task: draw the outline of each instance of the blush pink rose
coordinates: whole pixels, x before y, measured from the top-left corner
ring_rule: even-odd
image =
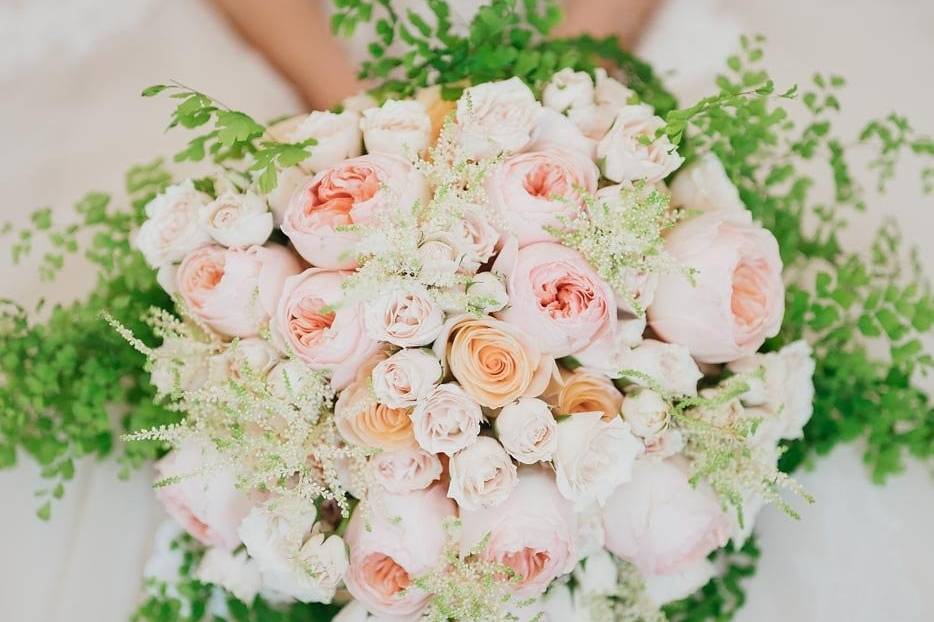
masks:
[[[616,555],[633,563],[646,575],[677,573],[689,567],[726,543],[730,528],[729,521],[712,491],[702,486],[695,488],[690,484],[686,465],[679,461],[644,460],[636,463],[631,481],[622,485],[609,497],[603,511],[604,526],[606,530],[606,548]]]
[[[649,324],[662,340],[686,346],[694,358],[703,363],[723,363],[754,354],[767,338],[775,336],[780,328],[784,311],[784,285],[782,279],[782,263],[777,242],[769,231],[753,223],[749,214],[728,216],[714,211],[678,225],[666,240],[666,250],[681,264],[696,270],[696,281],[693,285],[687,277],[679,272],[660,276],[654,300],[648,309]]]
[[[191,314],[217,332],[230,337],[256,337],[274,311],[285,280],[301,271],[299,260],[284,247],[278,245],[256,246],[245,249],[228,249],[215,245],[200,248],[188,254],[182,262],[176,274],[177,289]]]
[[[169,453],[155,465],[159,480],[174,477],[180,478],[177,483],[157,488],[156,494],[168,513],[191,535],[204,545],[232,551],[241,544],[237,531],[240,524],[250,511],[253,505],[249,498],[235,487],[235,478],[229,471],[207,468],[211,461],[216,459],[216,452],[210,444],[190,439]]]
[[[556,243],[536,243],[517,250],[512,240],[503,249],[492,269],[505,275],[509,306],[497,314],[499,318],[518,326],[534,339],[541,349],[557,358],[573,354],[586,348],[598,339],[609,338],[616,329],[617,308],[612,288],[602,280],[579,252]]]
[[[534,597],[543,593],[554,579],[571,571],[577,560],[575,549],[576,524],[571,504],[561,496],[555,484],[553,474],[543,467],[529,466],[518,469],[518,482],[507,499],[495,508],[461,511],[461,550],[464,554],[478,545],[485,537],[490,536],[481,555],[488,560],[508,567],[515,572],[517,580],[513,589],[518,598]]]
[[[358,225],[373,224],[378,214],[397,207],[409,208],[416,202],[425,198],[427,188],[424,178],[409,162],[398,156],[380,153],[362,156],[348,160],[320,172],[296,190],[283,217],[282,230],[292,242],[299,254],[315,267],[334,269],[349,269],[356,266],[355,247],[361,238],[358,232],[341,229]]]
[[[284,285],[276,314],[276,328],[290,349],[313,369],[329,371],[333,388],[344,389],[354,378],[360,368],[379,348],[379,343],[367,336],[361,304],[343,304],[343,293],[341,285],[348,273],[311,268],[288,279]]]
[[[592,193],[596,191],[599,174],[597,167],[587,156],[578,151],[548,147],[540,151],[527,152],[509,157],[488,174],[485,181],[485,189],[491,207],[503,223],[502,234],[515,236],[521,247],[536,242],[553,241],[554,237],[546,229],[550,227],[562,227],[562,219],[573,219],[584,206],[581,191]]]
[[[378,497],[363,502],[352,515],[345,537],[350,553],[350,561],[345,583],[353,597],[363,603],[370,612],[389,616],[406,616],[405,619],[413,619],[426,607],[430,594],[412,585],[413,579],[434,569],[441,560],[446,540],[443,520],[456,515],[456,505],[446,497],[442,486],[436,485],[426,490],[402,494],[381,493]],[[370,503],[369,512],[363,505]]]

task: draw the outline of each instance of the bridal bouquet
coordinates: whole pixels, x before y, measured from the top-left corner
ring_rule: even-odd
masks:
[[[841,210],[864,201],[828,121],[842,79],[819,76],[803,99],[813,118],[798,132],[779,103],[797,97],[794,89],[779,94],[760,68],[761,41],[744,39],[715,95],[680,110],[647,67],[606,41],[544,39],[557,13],[503,0],[481,9],[467,36],[452,32],[443,0],[429,2],[435,25],[415,13],[382,17],[364,74],[382,85],[339,106],[265,125],[181,84],[155,85],[143,93],[177,98],[171,126],[205,128],[175,159],[215,162],[205,175],[174,178],[159,162],[132,170],[129,188],[139,196],[130,212],[113,212],[102,195],[90,195],[78,205],[87,227],[103,227],[88,250],[103,272],[97,292],[76,314],[56,309],[48,327],[30,325],[19,309],[6,312],[2,437],[37,455],[51,478],[70,479],[74,456],[109,450],[106,405],[126,405],[127,464],[157,457],[156,493],[174,520],[160,531],[138,620],[724,620],[743,602],[738,583],[758,553],[751,535],[759,508],[772,502],[795,517],[794,504],[812,499],[787,473],[814,453],[869,430],[869,460],[879,478],[898,469],[902,446],[923,457],[932,452],[931,405],[911,379],[932,364],[917,336],[934,321],[934,302],[923,281],[901,270],[894,231],[884,228],[869,260],[840,248]],[[859,140],[882,145],[877,165],[885,182],[900,150],[934,154],[934,141],[915,135],[903,119],[893,117],[869,124]],[[824,157],[833,173],[833,204],[809,211],[812,181],[802,164]],[[101,343],[77,328],[100,317],[129,345],[84,361],[81,353]],[[346,33],[374,16],[371,3],[339,1],[333,27]],[[78,227],[57,231],[39,215],[33,222],[74,250]],[[872,359],[865,341],[886,337],[889,360]],[[59,398],[30,378],[58,376]],[[51,273],[62,262],[53,255],[42,266]]]

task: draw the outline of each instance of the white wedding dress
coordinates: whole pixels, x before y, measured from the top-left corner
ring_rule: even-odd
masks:
[[[286,83],[203,2],[195,0],[0,0],[0,129],[5,145],[0,152],[0,220],[26,224],[30,209],[47,205],[66,218],[71,204],[89,189],[119,190],[127,166],[176,151],[186,138],[180,130],[163,134],[169,107],[166,101],[139,99],[138,92],[149,84],[177,78],[264,119],[302,109]],[[929,474],[917,463],[883,489],[870,484],[859,458],[860,446],[848,446],[821,461],[818,471],[800,476],[817,500],[798,524],[776,511],[765,511],[757,528],[763,553],[759,574],[750,584],[748,604],[738,618],[741,622],[922,620],[934,618],[934,568],[929,553],[934,547],[934,501]],[[934,94],[932,79],[902,59],[934,57],[934,6],[902,4],[897,14],[884,4],[866,0],[811,2],[807,0],[671,0],[643,41],[642,51],[686,100],[703,94],[740,32],[765,32],[773,41],[768,51],[779,82],[808,79],[818,62],[850,77],[851,91],[842,125],[854,129],[859,118],[887,113],[895,105],[930,131],[934,126],[929,110]],[[113,463],[84,463],[47,525],[35,519],[33,490],[41,484],[35,467],[25,458],[17,469],[0,472],[2,515],[0,543],[0,619],[21,622],[123,622],[136,601],[142,569],[161,512],[152,496],[148,469],[121,483]],[[79,261],[73,262],[54,288],[37,285],[34,262],[14,267],[0,256],[0,295],[30,304],[45,295],[52,303],[76,298],[91,285],[91,275]],[[907,210],[899,214],[909,239],[924,244],[923,257],[934,267],[934,248],[923,236],[934,228],[930,210]],[[904,179],[884,202],[875,205],[873,216],[921,202],[912,180]],[[467,22],[478,0],[455,1],[456,18]],[[887,41],[887,47],[866,46],[861,34],[865,23],[874,24],[874,40]],[[865,247],[868,230],[856,230],[852,242]],[[884,98],[897,92],[896,103]]]

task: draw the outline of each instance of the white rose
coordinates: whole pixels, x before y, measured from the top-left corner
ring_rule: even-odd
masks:
[[[200,581],[219,586],[231,593],[243,603],[251,605],[261,588],[261,577],[257,563],[244,552],[234,553],[218,548],[210,548],[204,554],[194,577]]]
[[[588,413],[576,413],[559,423],[557,450],[554,457],[557,486],[562,495],[580,507],[594,501],[602,505],[617,487],[631,478],[633,464],[642,450],[642,443],[630,432],[628,424],[617,418],[604,422],[602,412]]]
[[[171,296],[174,296],[178,291],[177,277],[178,269],[178,264],[170,263],[166,263],[159,267],[156,276],[157,283],[163,288],[163,290]]]
[[[482,212],[479,206],[470,205],[464,208],[458,219],[443,237],[451,242],[461,256],[459,268],[462,272],[473,274],[494,255],[499,233],[493,226]]]
[[[202,226],[217,243],[227,247],[244,247],[263,244],[268,240],[273,228],[273,216],[264,199],[251,192],[242,195],[229,191],[222,194],[212,202],[200,208],[199,217]]]
[[[713,564],[707,559],[702,559],[677,572],[669,574],[648,574],[644,576],[646,593],[655,604],[660,607],[668,603],[685,598],[695,592],[709,581],[714,575],[716,570]]]
[[[646,324],[645,317],[637,317],[629,319],[617,320],[615,330],[606,333],[583,350],[576,353],[573,357],[585,368],[611,378],[618,378],[622,370],[626,369],[624,360],[631,348],[641,343]]]
[[[429,351],[421,349],[411,348],[401,350],[381,361],[374,368],[372,374],[373,390],[380,403],[392,408],[405,408],[413,406],[430,392],[443,375],[440,361]]]
[[[449,463],[450,484],[448,490],[448,497],[453,498],[461,508],[471,510],[498,506],[506,500],[517,483],[517,469],[500,443],[490,437],[483,436],[476,439],[474,443],[454,454]]]
[[[679,344],[667,343],[647,338],[639,345],[621,356],[621,370],[634,370],[642,373],[666,391],[683,395],[697,396],[697,384],[703,375],[687,348]],[[638,384],[647,384],[648,380],[636,376],[627,378]]]
[[[479,436],[482,411],[479,405],[467,395],[457,383],[445,383],[437,387],[417,404],[411,415],[415,438],[422,448],[433,454],[444,453],[450,456],[474,442]]]
[[[744,213],[746,209],[740,198],[738,190],[727,175],[722,164],[715,154],[709,152],[688,166],[676,176],[670,187],[672,207],[681,207],[691,210],[703,212],[719,211],[726,213]]]
[[[593,81],[588,73],[574,70],[570,68],[565,68],[554,74],[543,90],[542,99],[544,106],[563,113],[570,108],[582,108],[593,104],[594,92],[594,86]]]
[[[364,111],[378,106],[378,101],[366,92],[362,92],[345,98],[342,102],[343,110],[362,114]]]
[[[315,506],[311,504],[289,499],[274,499],[261,506],[255,507],[241,524],[238,532],[249,554],[256,562],[261,573],[264,589],[304,602],[330,602],[348,566],[347,554],[342,539],[335,535],[327,537],[315,531]]]
[[[209,362],[211,380],[218,384],[228,378],[240,379],[247,372],[259,378],[264,378],[281,359],[279,351],[263,338],[250,337],[238,340],[223,352],[212,357]]]
[[[468,156],[479,158],[496,155],[502,152],[518,152],[529,143],[541,106],[536,100],[531,90],[517,76],[508,80],[481,84],[466,89],[456,105],[456,120],[460,130],[460,146]]]
[[[301,163],[302,168],[314,173],[334,166],[347,159],[362,155],[361,133],[359,126],[359,115],[351,110],[340,113],[313,111],[285,136],[288,142],[300,142],[311,138],[318,142],[309,148],[311,155]]]
[[[482,272],[472,276],[466,288],[466,294],[468,298],[468,305],[472,311],[484,314],[489,314],[497,312],[505,308],[509,300],[505,285],[501,276],[492,272]]]
[[[593,101],[591,105],[575,107],[568,111],[568,115],[572,122],[587,136],[592,139],[598,140],[604,136],[611,126],[618,111],[629,103],[635,93],[618,81],[608,76],[604,69],[598,68],[595,73],[596,79],[593,94]]]
[[[277,177],[277,185],[272,191],[265,195],[266,200],[273,215],[275,225],[280,227],[291,199],[296,190],[310,180],[309,176],[298,165],[279,170]]]
[[[670,418],[670,407],[666,400],[657,393],[649,389],[636,389],[625,397],[621,411],[623,418],[629,425],[631,430],[635,435],[646,438],[650,438],[660,434],[667,428]]]
[[[195,189],[190,179],[182,183],[171,186],[153,199],[145,208],[147,219],[140,228],[135,239],[135,245],[142,253],[148,264],[154,268],[159,268],[166,264],[179,262],[191,251],[210,243],[210,236],[201,227],[198,216],[200,209],[211,201],[211,197]]]
[[[505,406],[496,418],[495,428],[500,440],[508,452],[520,463],[529,464],[551,460],[557,448],[558,439],[557,424],[547,404],[543,401],[536,398],[522,398],[516,402]]]
[[[371,108],[363,112],[363,117],[360,123],[366,148],[368,153],[382,152],[412,158],[425,150],[429,146],[431,131],[431,120],[424,105],[415,100],[398,101],[389,99],[381,107]]]
[[[532,134],[532,140],[524,150],[525,152],[545,151],[551,149],[558,149],[580,153],[592,161],[594,158],[596,141],[583,134],[574,122],[562,114],[550,108],[542,108]]]
[[[656,137],[656,130],[664,126],[664,121],[655,115],[651,107],[645,104],[625,106],[619,110],[610,129],[597,146],[596,153],[604,176],[617,183],[644,180],[650,184],[657,183],[679,167],[683,160],[677,153],[675,147],[666,136]]]
[[[751,375],[761,367],[764,373],[763,380],[749,379],[753,389],[741,398],[743,402],[751,406],[762,406],[773,416],[764,418],[757,435],[774,439],[782,438],[787,439],[802,437],[804,426],[810,418],[813,411],[814,388],[813,379],[815,364],[810,346],[804,341],[797,341],[776,352],[755,355],[731,362],[727,367],[735,373],[746,373]]]
[[[375,340],[388,342],[401,347],[411,347],[429,345],[440,334],[444,321],[444,313],[425,288],[417,284],[403,287],[393,288],[365,304],[365,322],[367,331],[370,337]]]
[[[419,448],[412,448],[379,452],[369,460],[375,482],[392,494],[404,494],[427,488],[441,477],[443,468],[439,457]]]

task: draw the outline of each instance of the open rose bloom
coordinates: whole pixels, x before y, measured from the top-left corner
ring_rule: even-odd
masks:
[[[270,192],[224,184],[214,197],[185,183],[154,199],[138,241],[154,271],[169,275],[182,320],[163,329],[166,343],[154,353],[160,394],[179,403],[197,441],[183,440],[160,464],[160,497],[171,515],[212,553],[201,575],[231,590],[277,603],[321,601],[346,606],[343,619],[415,620],[468,598],[478,620],[511,610],[519,620],[544,611],[543,620],[587,619],[584,604],[595,593],[612,604],[625,575],[641,574],[650,585],[677,585],[687,595],[711,577],[707,556],[748,530],[733,501],[752,509],[767,501],[781,439],[797,437],[810,414],[812,361],[806,343],[771,355],[758,352],[780,327],[785,296],[778,242],[747,212],[719,162],[710,155],[686,165],[669,138],[655,134],[664,123],[646,103],[632,104],[632,92],[611,77],[563,70],[547,85],[540,100],[519,78],[471,86],[449,104],[427,91],[410,100],[353,99],[342,111],[292,119],[269,131],[280,143],[316,139],[308,158],[279,174],[280,187]],[[710,461],[714,451],[730,452],[727,462],[722,472]],[[676,203],[664,188],[675,179]]]

